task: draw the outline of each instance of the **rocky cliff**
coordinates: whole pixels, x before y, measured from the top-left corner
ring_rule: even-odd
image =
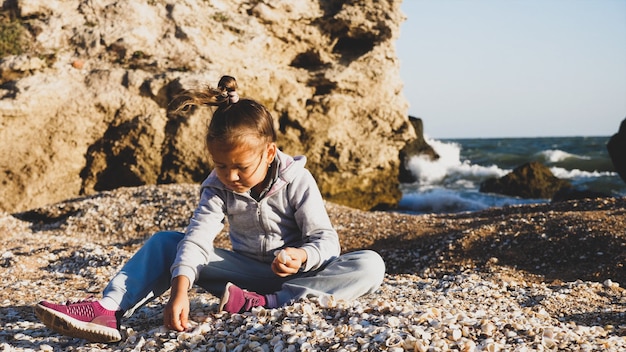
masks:
[[[400,10],[401,0],[375,1],[276,0],[271,2],[239,0],[224,1],[120,0],[18,0],[4,1],[2,27],[18,28],[21,48],[4,54],[0,64],[0,188],[0,211],[20,211],[80,195],[127,186],[162,183],[200,182],[211,169],[202,139],[211,111],[198,111],[190,116],[168,116],[166,105],[179,90],[215,84],[223,73],[237,77],[242,95],[261,101],[274,115],[279,133],[279,146],[289,154],[307,154],[308,164],[327,200],[364,209],[393,206],[398,200],[399,150],[415,135],[407,116],[407,103],[403,95],[395,46],[403,16]]]

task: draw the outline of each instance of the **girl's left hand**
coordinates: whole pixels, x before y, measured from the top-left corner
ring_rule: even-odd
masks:
[[[307,254],[303,249],[287,247],[278,252],[284,252],[280,255],[276,254],[278,255],[274,259],[271,265],[273,272],[280,277],[284,277],[298,273],[302,265],[306,262],[307,258]]]

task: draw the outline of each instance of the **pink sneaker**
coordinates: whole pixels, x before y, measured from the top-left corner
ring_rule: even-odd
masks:
[[[229,282],[226,286],[224,294],[223,294],[219,308],[220,311],[224,310],[230,313],[242,313],[250,310],[254,307],[263,306],[267,305],[265,296],[239,288],[239,287]]]
[[[77,302],[62,304],[55,304],[45,301],[41,302],[35,306],[35,312],[38,318],[48,327],[57,332],[67,336],[81,338],[94,342],[103,342],[107,343],[121,341],[121,335],[119,329],[119,322],[115,311],[108,310],[104,308],[95,300],[89,299]]]

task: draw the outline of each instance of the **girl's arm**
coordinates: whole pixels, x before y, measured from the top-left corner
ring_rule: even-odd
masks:
[[[196,280],[200,268],[208,263],[210,254],[213,252],[213,242],[215,238],[224,227],[224,203],[222,199],[212,187],[203,187],[199,204],[194,213],[187,228],[184,238],[180,241],[178,245],[176,258],[171,268],[172,277],[185,276],[189,281],[189,289]]]
[[[292,198],[292,205],[295,209],[294,216],[297,223],[302,232],[303,244],[300,248],[306,252],[306,259],[301,270],[305,271],[314,270],[320,267],[340,254],[340,246],[337,232],[332,225],[326,210],[324,201],[314,178],[308,170],[304,169],[300,176],[294,179],[290,186],[289,196]]]
[[[184,331],[189,327],[188,322],[188,318],[190,309],[190,305],[188,295],[188,289],[190,285],[189,279],[185,276],[177,276],[172,281],[171,292],[171,296],[165,308],[163,316],[163,325],[168,328],[179,331]]]

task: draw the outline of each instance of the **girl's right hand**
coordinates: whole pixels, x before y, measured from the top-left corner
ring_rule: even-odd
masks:
[[[166,328],[178,331],[184,331],[189,327],[188,320],[190,307],[190,303],[187,291],[189,287],[189,279],[184,276],[178,276],[172,280],[171,296],[165,308],[163,316],[163,323]]]
[[[278,252],[271,265],[273,272],[280,277],[284,277],[298,273],[302,265],[306,262],[307,258],[307,254],[303,249],[287,247],[283,249]]]

